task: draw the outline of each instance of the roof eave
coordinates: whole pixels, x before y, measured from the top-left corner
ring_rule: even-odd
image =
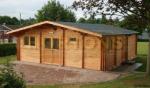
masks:
[[[42,22],[28,26],[14,30],[7,32],[7,34],[11,34],[25,30],[29,29],[33,27],[39,26],[45,24],[49,24],[62,27],[75,31],[77,31],[89,34],[94,35],[99,37],[103,37],[102,36],[101,34],[89,31],[87,31],[84,29],[77,28],[70,26],[65,25],[58,23],[49,21],[46,21]]]

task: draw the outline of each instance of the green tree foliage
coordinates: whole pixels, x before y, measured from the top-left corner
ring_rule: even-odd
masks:
[[[102,15],[102,18],[94,18],[90,17],[87,19],[82,17],[77,21],[80,23],[86,23],[99,24],[105,24],[110,25],[119,26],[120,22],[118,18],[114,19],[110,19],[112,18],[108,19],[107,20],[106,15]]]
[[[7,65],[7,66],[0,69],[0,88],[26,88],[25,82],[22,77],[23,76],[19,76],[22,74],[17,74],[13,69],[11,66]]]
[[[144,26],[142,27],[146,27],[145,28],[149,26],[150,24],[150,1],[148,0],[78,0],[73,3],[73,7],[76,9],[80,8],[86,13],[92,14],[96,14],[95,16],[104,14],[107,15],[111,16],[116,15],[117,17],[119,13],[119,16],[125,17],[131,15],[131,14],[135,16],[136,18],[137,19],[141,21],[135,22],[142,25]]]
[[[27,26],[25,25],[30,25],[36,22],[37,21],[33,18],[25,19],[21,19],[21,21],[15,17],[5,16],[0,16],[0,23],[1,25],[5,23],[7,25],[22,25]]]
[[[28,26],[26,25],[31,25],[35,23],[36,23],[36,19],[32,18],[28,18],[30,19],[21,19],[20,24],[21,25]]]
[[[140,23],[140,19],[139,19],[134,15],[128,15],[130,16],[126,16],[119,24],[120,27],[126,28],[132,30],[139,31],[137,32],[142,33],[142,31],[146,28],[141,24]]]
[[[49,2],[43,6],[41,10],[38,10],[38,13],[34,16],[36,16],[37,21],[42,21],[46,20],[57,21],[72,22],[75,22],[76,20],[75,15],[72,11],[67,8],[64,8],[64,6],[60,4],[61,3],[54,1],[56,0],[49,0],[51,1],[47,1]]]
[[[14,25],[18,25],[19,24],[19,20],[15,17],[12,17],[12,18],[8,16],[0,16],[0,24],[7,23],[5,24]]]
[[[86,19],[82,17],[80,18],[79,18],[78,22],[81,23],[86,23]]]

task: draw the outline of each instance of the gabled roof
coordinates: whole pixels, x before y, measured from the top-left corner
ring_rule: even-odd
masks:
[[[64,22],[57,22],[46,21],[39,23],[28,26],[14,30],[11,31],[6,34],[10,34],[15,33],[20,31],[29,29],[33,27],[42,26],[40,25],[48,24],[56,26],[58,26],[66,28],[70,30],[79,31],[85,33],[91,34],[96,36],[100,36],[101,37],[103,35],[118,35],[125,34],[123,35],[135,34],[139,32],[137,32],[125,29],[123,29],[121,28],[108,25],[100,24],[94,24],[80,23]]]
[[[129,30],[122,28],[117,27],[109,25],[101,24],[95,24],[83,23],[79,23],[65,22],[57,22],[61,24],[70,26],[78,28],[86,29],[86,30],[94,32],[99,33],[103,35],[113,35],[128,34],[134,34],[138,33],[138,32],[130,30]]]

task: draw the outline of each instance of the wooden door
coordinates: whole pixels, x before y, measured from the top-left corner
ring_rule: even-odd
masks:
[[[44,47],[42,48],[44,48],[43,51],[43,56],[42,63],[49,64],[53,64],[60,65],[61,64],[61,60],[60,53],[61,55],[60,50],[60,39],[56,37],[45,37],[43,40]]]

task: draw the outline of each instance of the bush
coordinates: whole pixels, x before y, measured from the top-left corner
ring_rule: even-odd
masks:
[[[0,44],[0,58],[2,56],[15,55],[16,53],[16,44]]]
[[[138,39],[139,42],[148,42],[150,40],[146,39]]]
[[[23,76],[21,74],[17,74],[13,69],[11,66],[7,66],[0,69],[0,88],[26,88],[25,81],[23,80]]]

